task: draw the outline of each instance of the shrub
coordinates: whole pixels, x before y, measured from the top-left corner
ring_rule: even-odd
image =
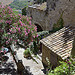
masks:
[[[49,31],[41,31],[43,32],[38,32],[38,37],[41,39],[48,36],[49,35]]]
[[[3,8],[0,4],[0,33],[1,31],[0,36],[0,46],[8,46],[12,44],[13,44],[18,41],[18,39],[22,41],[27,49],[28,43],[29,45],[32,41],[36,40],[37,36],[37,27],[31,23],[31,18],[26,16],[22,16],[21,14],[15,15],[12,10],[9,6],[3,6]]]
[[[26,57],[30,56],[30,52],[28,47],[24,52],[24,56]]]
[[[69,59],[64,60],[66,61],[60,61],[60,65],[53,70],[50,70],[48,73],[48,75],[74,75],[75,73],[75,59],[71,58]]]

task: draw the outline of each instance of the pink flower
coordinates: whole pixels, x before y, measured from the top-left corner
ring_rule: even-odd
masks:
[[[19,33],[20,32],[20,28],[18,28]]]
[[[26,31],[25,35],[27,36],[28,34]]]
[[[0,15],[1,18],[3,16],[1,15]]]
[[[24,30],[26,31],[26,27]]]
[[[72,64],[70,62],[67,64]]]
[[[16,29],[12,32],[16,33]]]
[[[8,34],[10,34],[9,31]]]
[[[20,19],[22,19],[21,17]]]
[[[28,34],[30,31],[30,29],[28,29]]]
[[[12,38],[10,38],[10,41],[12,41]]]
[[[3,20],[0,21],[3,22]]]
[[[21,14],[17,14],[20,16],[21,18]]]
[[[2,50],[1,52],[3,52]]]
[[[15,27],[12,28],[15,29]]]
[[[27,20],[28,21],[29,21],[28,17]]]
[[[37,31],[37,27],[34,27],[35,31]]]
[[[9,5],[7,8],[10,9]]]
[[[18,27],[15,28],[18,29]]]
[[[7,39],[7,37],[3,37],[6,39]]]
[[[6,40],[6,44],[9,44],[8,40],[7,42]]]
[[[12,18],[12,15],[11,16]]]
[[[66,61],[65,61],[66,63],[68,62]]]
[[[11,22],[12,21],[8,20],[5,22],[11,24]]]
[[[20,34],[22,33],[20,32],[19,32]]]
[[[11,32],[11,29],[8,30]]]
[[[3,45],[2,48],[4,48]]]
[[[17,40],[14,41],[17,42]]]
[[[5,6],[2,6],[2,8],[5,8]]]
[[[31,28],[31,26],[27,27],[30,28]]]
[[[27,16],[26,17],[27,19]]]
[[[37,36],[35,37],[38,37],[38,33]]]
[[[32,19],[30,16],[30,21]]]
[[[7,41],[10,41],[10,37],[9,40]]]
[[[32,33],[34,32],[32,31],[31,31]]]
[[[19,26],[17,25],[16,25],[17,27]]]
[[[20,25],[22,23],[21,19],[20,21],[19,19]]]
[[[66,60],[69,61],[69,59]]]
[[[22,26],[23,26],[22,22],[21,25]]]
[[[10,15],[10,10],[9,13]]]
[[[29,25],[31,25],[31,21],[29,21]]]
[[[34,36],[33,36],[34,38],[36,37]]]
[[[33,42],[33,39],[30,40]]]

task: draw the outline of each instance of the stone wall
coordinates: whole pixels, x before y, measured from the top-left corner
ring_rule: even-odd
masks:
[[[48,61],[46,60],[48,57],[49,62],[50,60],[50,49],[46,47],[46,46],[42,44],[42,61],[44,64],[44,65],[48,66]]]
[[[47,8],[49,16],[51,26],[52,24],[52,27],[54,23],[56,23],[60,16],[63,11],[63,16],[62,17],[64,21],[64,26],[69,25],[75,25],[75,0],[47,0]]]
[[[32,17],[32,22],[35,24],[37,24],[41,26],[42,30],[50,30],[50,27],[48,23],[49,23],[47,18],[48,18],[45,11],[37,9],[36,10],[36,6],[35,8],[30,7],[29,6],[27,15],[31,17]]]
[[[37,7],[32,8],[34,7],[29,7],[28,10],[29,14],[28,12],[28,16],[31,16],[32,18],[33,23],[35,24],[35,23],[41,26],[43,30],[52,30],[53,28],[53,24],[54,26],[55,22],[56,24],[59,19],[63,11],[63,16],[62,17],[64,21],[64,26],[69,25],[75,25],[75,0],[47,0],[47,7],[45,11],[37,9],[35,8]]]

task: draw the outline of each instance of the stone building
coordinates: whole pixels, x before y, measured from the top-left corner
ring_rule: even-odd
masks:
[[[32,20],[35,25],[39,25],[42,29],[43,30],[52,30],[53,28],[53,24],[54,26],[55,22],[56,24],[59,19],[61,14],[63,13],[63,16],[62,17],[64,21],[64,26],[69,25],[74,25],[75,23],[75,0],[46,0],[48,1],[42,4],[35,4],[31,6],[28,7],[28,11],[27,15],[32,17]]]
[[[47,19],[46,21],[47,17],[47,16],[45,12],[46,10],[46,2],[41,5],[39,4],[40,5],[36,4],[28,7],[28,10],[27,15],[33,18],[32,19],[32,20],[34,24],[40,26],[42,30],[47,30],[47,28],[46,28],[48,24],[47,23]]]
[[[32,19],[32,20],[34,24],[38,27],[40,26],[42,30],[52,30],[54,25],[55,24],[56,24],[59,19],[62,13],[62,17],[64,21],[64,28],[63,28],[60,30],[45,38],[40,41],[42,44],[42,61],[45,65],[49,65],[48,64],[46,60],[46,58],[47,56],[50,62],[53,66],[57,66],[59,60],[63,60],[72,55],[75,56],[75,41],[74,43],[75,39],[74,41],[75,33],[75,27],[72,26],[75,26],[75,0],[47,0],[47,2],[43,3],[40,5],[36,4],[32,6],[30,6],[28,7],[28,11],[27,15],[33,18]]]
[[[42,44],[42,61],[45,65],[49,65],[48,64],[46,60],[46,58],[48,58],[50,62],[53,66],[57,66],[59,61],[60,60],[64,60],[72,55],[73,56],[75,56],[75,39],[74,41],[75,37],[74,39],[75,35],[75,27],[69,26],[67,26],[63,28],[56,32],[45,38],[40,41]]]

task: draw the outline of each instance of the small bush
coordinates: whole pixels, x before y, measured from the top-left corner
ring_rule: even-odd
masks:
[[[43,32],[38,32],[38,37],[41,39],[47,37],[49,35],[49,31],[41,31]]]
[[[30,52],[28,47],[24,52],[24,55],[30,55]]]
[[[49,70],[47,75],[74,75],[75,73],[75,59],[71,58],[69,59],[64,60],[66,61],[60,61],[60,65],[53,70]]]

